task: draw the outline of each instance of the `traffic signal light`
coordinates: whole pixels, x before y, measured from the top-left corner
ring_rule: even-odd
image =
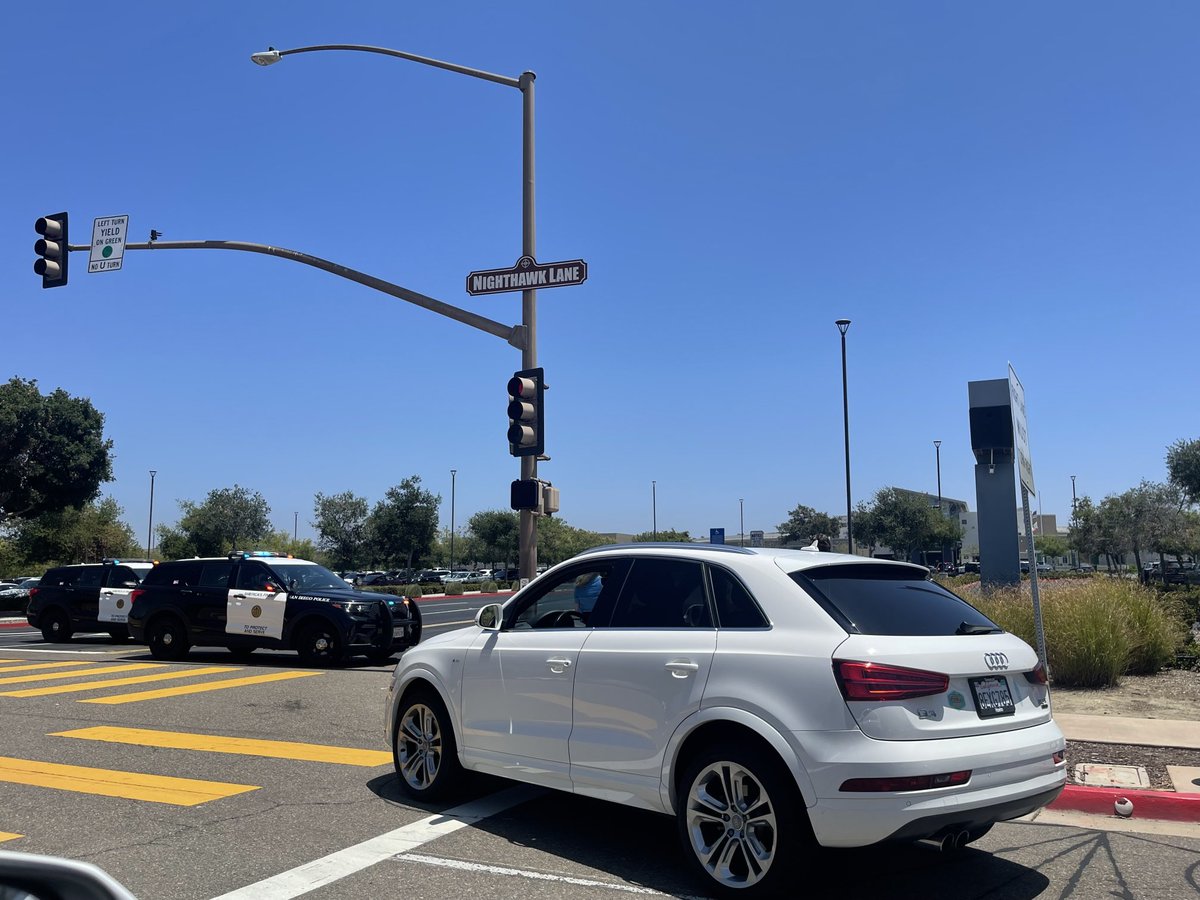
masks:
[[[516,372],[508,383],[509,402],[508,406],[510,454],[517,457],[542,455],[544,451],[544,370],[540,367]]]
[[[35,231],[42,236],[35,243],[34,248],[39,257],[34,264],[34,271],[43,278],[42,288],[62,286],[67,285],[68,275],[68,214],[64,212],[55,215],[39,218],[35,221]]]

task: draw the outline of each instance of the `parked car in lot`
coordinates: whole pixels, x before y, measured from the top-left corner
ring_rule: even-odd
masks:
[[[50,569],[41,577],[37,586],[30,589],[26,617],[30,625],[41,630],[44,640],[48,642],[68,642],[77,632],[107,632],[114,641],[123,642],[129,638],[127,624],[132,592],[154,565],[151,561],[110,559],[101,563],[61,566]]]
[[[128,625],[133,638],[148,645],[155,659],[181,660],[193,645],[225,647],[242,656],[261,648],[295,650],[307,664],[337,665],[355,653],[381,664],[395,652],[415,644],[420,640],[421,618],[416,603],[392,595],[355,590],[336,574],[314,563],[271,552],[235,552],[226,557],[189,559],[160,563],[133,593]]]
[[[931,837],[953,847],[979,839],[995,822],[1025,815],[1051,802],[1065,786],[1064,737],[1052,718],[1045,673],[1031,647],[931,580],[922,566],[824,552],[717,546],[635,544],[590,550],[549,570],[503,604],[484,605],[472,626],[434,636],[403,654],[389,688],[385,726],[402,788],[416,800],[432,800],[460,786],[464,769],[488,773],[674,815],[689,864],[715,889],[746,897],[791,892],[803,879],[812,845],[848,847]],[[584,587],[601,584],[584,603]]]

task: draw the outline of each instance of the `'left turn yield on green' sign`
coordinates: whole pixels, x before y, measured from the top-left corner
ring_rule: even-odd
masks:
[[[122,266],[128,220],[128,215],[97,218],[94,221],[88,273],[119,270]]]

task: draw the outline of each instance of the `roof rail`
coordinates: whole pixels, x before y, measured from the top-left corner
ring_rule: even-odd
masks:
[[[642,549],[646,548],[669,549],[687,548],[740,554],[753,555],[755,551],[751,548],[740,547],[731,545],[682,542],[631,542],[627,543],[605,545],[589,548],[576,555],[580,556],[597,552],[621,549]]]

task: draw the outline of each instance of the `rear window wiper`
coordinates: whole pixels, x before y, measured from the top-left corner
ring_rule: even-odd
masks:
[[[957,628],[955,634],[960,635],[967,635],[986,634],[1001,633],[1003,630],[995,626],[979,624],[974,624],[964,621]]]

